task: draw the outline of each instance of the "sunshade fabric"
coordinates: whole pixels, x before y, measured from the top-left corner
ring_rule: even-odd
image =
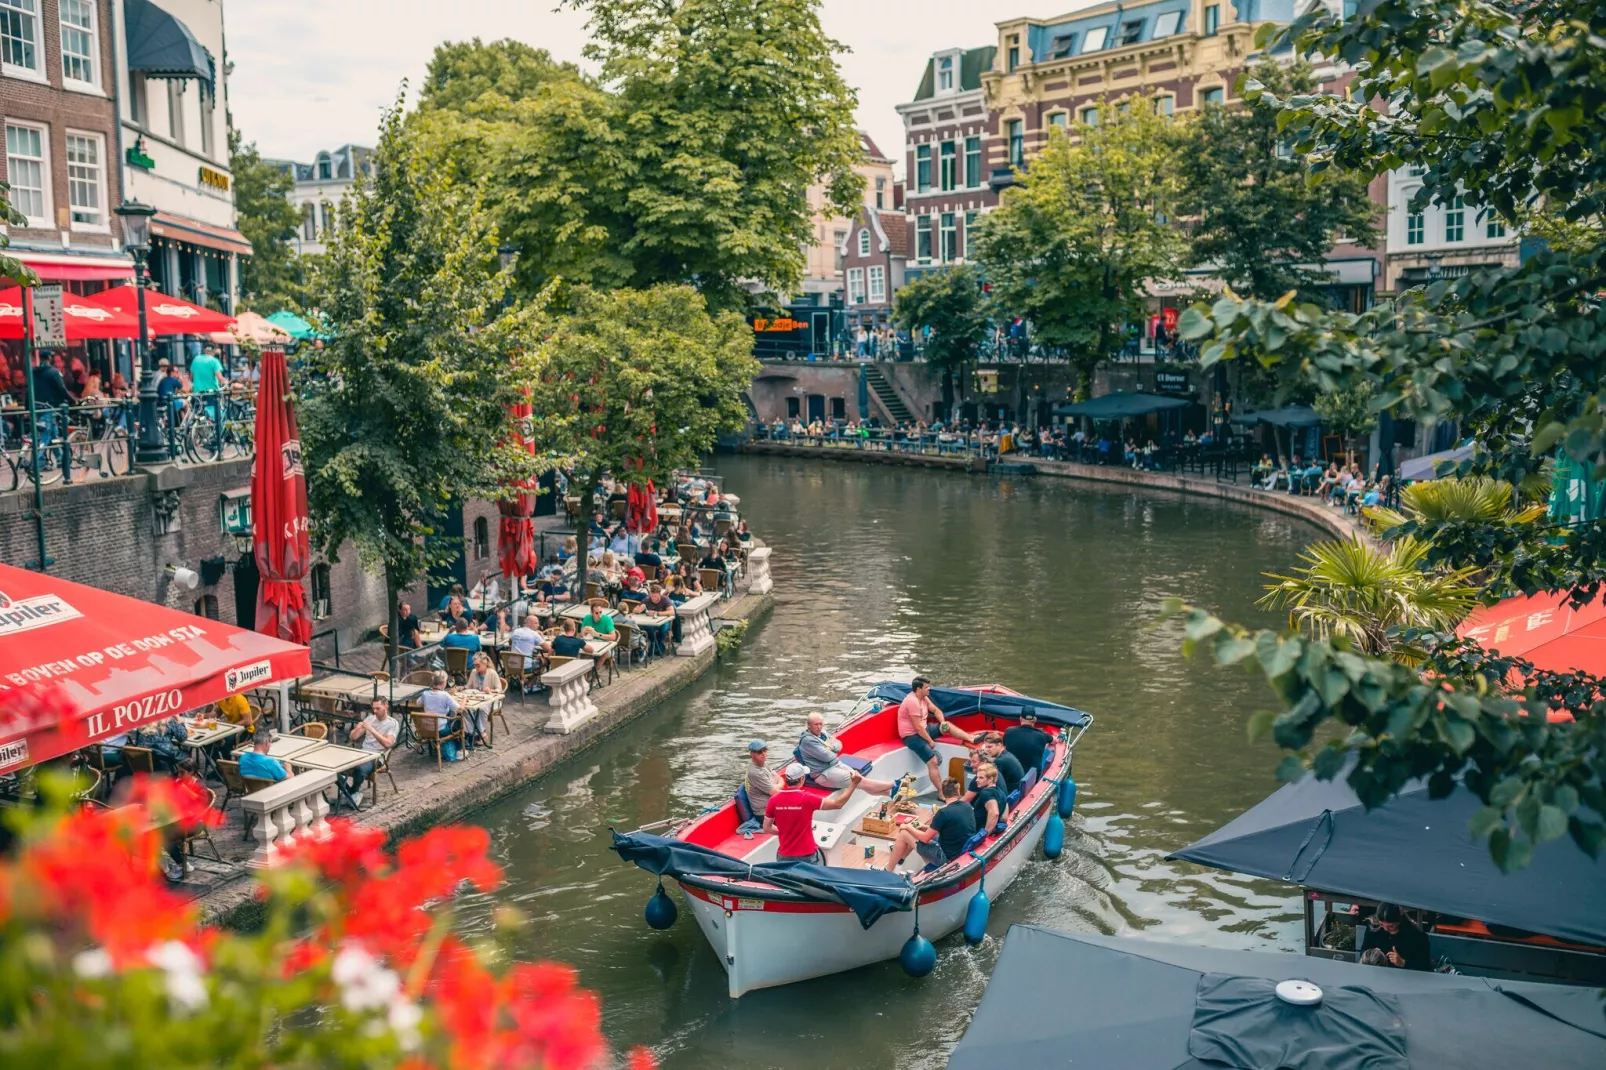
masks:
[[[1279,427],[1298,428],[1318,426],[1321,422],[1320,416],[1311,408],[1302,406],[1291,406],[1273,410],[1267,410],[1246,414],[1243,419],[1266,423]]]
[[[1109,420],[1141,416],[1156,412],[1186,407],[1194,403],[1190,400],[1140,392],[1118,392],[1072,404],[1062,404],[1055,406],[1055,415],[1083,416],[1096,420]]]
[[[1561,672],[1583,671],[1598,676],[1606,676],[1606,593],[1579,609],[1570,608],[1566,592],[1514,597],[1472,613],[1457,632],[1507,656],[1521,656],[1540,669]]]
[[[234,318],[225,314],[155,290],[147,288],[145,294],[146,322],[151,333],[158,335],[187,334],[208,334],[231,330],[236,322]],[[138,292],[134,286],[126,285],[113,288],[96,295],[98,301],[134,317],[138,317]]]
[[[1326,989],[1361,988],[1389,999],[1398,1006],[1411,1070],[1511,1070],[1515,1067],[1579,1070],[1606,1065],[1606,1027],[1595,992],[1587,988],[1508,981],[1372,967],[1280,953],[1223,950],[1047,930],[1018,924],[1011,929],[986,991],[966,1033],[949,1060],[949,1070],[994,1070],[999,1067],[1073,1067],[1077,1070],[1222,1070],[1224,1063],[1199,1061],[1189,1054],[1202,978],[1210,974],[1271,980],[1306,979]],[[1311,1050],[1296,1064],[1299,1070],[1344,1070],[1346,1054]]]
[[[301,317],[287,310],[281,310],[266,317],[268,322],[284,330],[295,340],[304,340],[316,337],[317,332],[313,328],[310,323]]]
[[[1342,776],[1326,782],[1311,775],[1285,786],[1220,829],[1168,857],[1297,884],[1319,890],[1395,903],[1410,908],[1434,910],[1592,945],[1606,945],[1606,857],[1595,861],[1567,838],[1538,846],[1529,867],[1503,874],[1491,861],[1486,844],[1468,833],[1469,820],[1482,803],[1461,785],[1443,800],[1430,800],[1425,782],[1413,782],[1384,805],[1368,813]]]
[[[259,573],[256,630],[297,643],[308,643],[311,635],[310,609],[302,583],[310,568],[310,527],[305,480],[295,415],[284,353],[276,348],[263,354],[255,427],[257,455],[252,478],[252,517],[254,554]]]
[[[126,280],[133,277],[133,262],[126,257],[56,256],[33,254],[12,249],[8,251],[46,282]]]
[[[535,497],[539,490],[538,478],[532,477],[513,484],[514,495],[499,502],[498,559],[504,576],[509,578],[526,576],[534,571],[537,563],[537,555],[535,550],[533,521]],[[528,400],[509,406],[510,421],[515,429],[513,445],[532,456],[537,452],[529,434],[533,417],[533,406]]]
[[[1034,712],[1040,722],[1065,727],[1085,727],[1093,721],[1090,715],[1081,710],[1029,697],[959,689],[932,687],[929,698],[948,716],[979,712],[1011,719],[1018,719],[1026,712]],[[909,685],[895,682],[882,682],[869,691],[869,696],[890,703],[899,703],[910,691]]]
[[[67,340],[122,338],[135,338],[138,333],[138,320],[93,298],[65,292],[63,296]],[[0,339],[19,339],[24,337],[23,295],[20,287],[0,290]]]
[[[155,604],[74,583],[46,574],[0,564],[0,771],[35,764],[153,721],[206,705],[230,694],[310,673],[309,651],[304,647]],[[18,693],[24,688],[56,685],[72,714],[66,720],[41,721]]]
[[[287,331],[255,313],[247,311],[239,315],[233,328],[225,331],[214,332],[211,336],[212,341],[221,344],[238,344],[242,342],[249,342],[264,346],[287,344],[293,340]]]
[[[125,0],[124,10],[128,69],[132,72],[167,78],[196,78],[210,82],[213,76],[211,57],[182,21],[148,0]]]

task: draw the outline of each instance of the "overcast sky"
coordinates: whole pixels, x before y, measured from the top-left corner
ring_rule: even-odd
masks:
[[[310,161],[317,151],[346,143],[373,144],[379,111],[393,100],[404,78],[416,86],[436,45],[447,40],[517,38],[565,60],[579,61],[585,38],[584,18],[570,10],[553,12],[554,0],[228,0],[225,14],[228,54],[235,67],[228,87],[234,123],[266,156]],[[1093,0],[1008,0],[1001,8],[964,0],[823,0],[824,30],[851,50],[840,59],[847,81],[859,91],[859,122],[887,153],[899,156],[903,128],[893,107],[914,95],[927,57],[941,48],[982,46],[995,39],[994,21],[1017,14],[1058,14],[1088,5]]]

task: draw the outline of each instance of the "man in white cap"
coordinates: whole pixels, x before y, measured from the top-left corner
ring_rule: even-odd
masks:
[[[849,783],[833,794],[825,798],[800,789],[809,770],[799,762],[792,762],[782,771],[786,787],[771,797],[764,812],[763,832],[777,835],[777,862],[812,862],[824,864],[824,857],[814,837],[812,821],[815,811],[840,809],[854,792],[863,776],[851,770]]]

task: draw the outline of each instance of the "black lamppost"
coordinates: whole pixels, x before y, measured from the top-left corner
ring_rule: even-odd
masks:
[[[498,248],[497,252],[500,269],[505,273],[510,272],[516,262],[519,252],[518,248],[510,242],[504,242]],[[504,311],[510,306],[512,298],[512,287],[510,283],[503,296],[502,307]]]
[[[156,370],[149,348],[145,291],[145,265],[150,243],[150,219],[157,212],[154,207],[135,201],[126,201],[115,210],[122,221],[125,247],[134,259],[138,314],[138,336],[135,342],[141,377],[138,414],[139,434],[134,457],[141,466],[170,461],[167,443],[158,422],[158,390]]]

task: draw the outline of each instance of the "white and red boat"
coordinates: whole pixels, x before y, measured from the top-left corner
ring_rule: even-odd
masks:
[[[897,874],[884,872],[892,839],[865,831],[864,818],[876,816],[887,797],[857,791],[841,810],[817,812],[812,826],[826,864],[776,863],[776,838],[761,832],[746,838],[735,800],[689,821],[615,836],[614,848],[627,860],[678,883],[702,931],[727,972],[731,997],[906,956],[916,934],[935,941],[963,927],[978,941],[985,926],[985,908],[966,927],[967,913],[979,891],[994,898],[1011,884],[1052,825],[1056,831],[1044,848],[1056,857],[1063,842],[1063,822],[1074,803],[1075,784],[1070,775],[1073,746],[1093,721],[1084,711],[1023,696],[999,686],[931,690],[931,696],[951,724],[972,733],[1009,729],[1029,711],[1050,738],[1041,766],[1029,773],[1010,809],[1005,831],[986,837],[961,856],[928,873],[917,853],[904,860]],[[896,728],[897,707],[908,686],[882,683],[835,732],[843,758],[877,781],[913,777],[916,803],[930,804],[937,797],[925,765],[902,743]],[[965,744],[933,734],[943,770],[973,753]],[[676,910],[663,894],[661,889],[647,909],[649,922],[660,929],[672,923]],[[906,968],[921,974],[931,969],[904,958]]]

